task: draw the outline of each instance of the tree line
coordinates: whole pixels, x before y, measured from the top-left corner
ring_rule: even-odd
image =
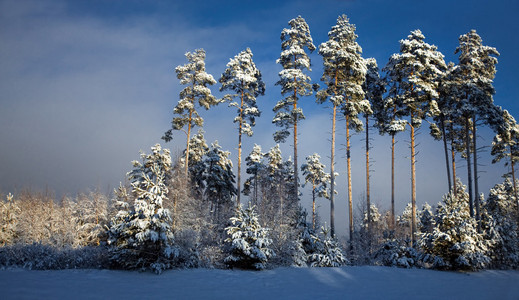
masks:
[[[273,108],[275,115],[272,121],[281,129],[273,134],[275,142],[286,142],[291,133],[293,140],[293,160],[284,160],[278,144],[265,153],[259,144],[244,159],[248,176],[242,184],[242,135],[252,136],[256,118],[261,115],[256,99],[265,93],[265,84],[248,48],[230,60],[218,81],[222,92],[229,92],[219,99],[212,95],[210,87],[218,82],[205,69],[205,51],[201,49],[186,53],[187,63],[174,69],[182,86],[171,126],[162,137],[167,142],[172,141],[174,129],[186,132],[185,151],[176,158],[158,144],[151,148],[151,154],[142,153],[127,176],[127,183],[116,190],[114,199],[106,202],[111,212],[95,222],[90,233],[97,237],[95,244],[107,246],[107,259],[112,267],[128,269],[151,269],[157,272],[175,266],[223,266],[255,268],[284,265],[336,266],[350,262],[452,269],[476,269],[491,266],[504,267],[503,261],[511,262],[510,267],[519,265],[511,254],[517,249],[518,198],[514,170],[517,157],[516,144],[519,126],[509,112],[493,104],[495,67],[499,53],[495,48],[485,46],[475,30],[460,36],[456,52],[459,56],[458,64],[447,63],[436,47],[425,42],[425,37],[420,30],[414,30],[407,38],[400,41],[400,52],[392,55],[381,71],[374,58],[362,58],[362,49],[356,40],[355,26],[342,14],[328,34],[328,40],[317,47],[313,43],[308,24],[301,16],[289,21],[289,27],[282,30],[279,80],[282,98]],[[449,192],[435,209],[427,205],[419,212],[416,207],[416,131],[424,122],[429,123],[432,137],[443,142]],[[332,111],[329,173],[316,152],[300,165],[298,158],[298,126],[305,118],[298,101],[315,93],[317,104],[329,104]],[[391,136],[391,210],[381,214],[370,201],[370,127]],[[216,141],[209,146],[204,136],[201,108],[208,110],[221,102],[235,108],[238,139],[237,175],[234,174],[230,152],[221,149]],[[336,160],[335,156],[336,126],[339,115],[346,121],[346,148],[349,224],[349,240],[346,245],[339,245],[335,235]],[[492,146],[493,163],[507,158],[512,170],[511,177],[491,190],[487,199],[480,196],[478,182],[477,127],[488,125],[496,134]],[[409,129],[410,136],[411,184],[411,201],[401,217],[396,217],[394,206],[394,175],[396,135]],[[366,197],[354,213],[351,180],[350,130],[366,133]],[[300,204],[300,170],[312,193],[312,215],[309,222]],[[317,49],[323,60],[322,86],[312,81],[309,54]],[[323,228],[315,201],[320,197],[330,200],[330,225]],[[456,175],[456,155],[467,160],[468,192]],[[15,203],[9,194],[5,207],[6,224],[17,224]],[[6,236],[15,236],[15,225],[5,227]],[[242,206],[241,195],[249,196],[247,208]],[[3,244],[8,245],[18,240],[5,238]],[[32,238],[41,243],[43,238]]]

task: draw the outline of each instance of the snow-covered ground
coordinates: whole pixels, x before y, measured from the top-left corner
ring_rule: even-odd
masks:
[[[258,272],[246,271],[196,269],[167,271],[160,275],[149,273],[103,270],[30,271],[22,269],[0,270],[0,299],[157,299],[161,298],[166,299],[472,299],[519,299],[519,271],[484,271],[476,273],[460,273],[413,269],[362,266],[358,267],[324,268],[282,268]]]

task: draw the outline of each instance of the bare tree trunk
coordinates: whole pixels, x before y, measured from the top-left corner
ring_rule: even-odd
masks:
[[[299,200],[298,187],[298,161],[297,140],[297,126],[298,118],[297,113],[294,122],[294,130],[293,135],[294,135],[293,139],[294,145],[294,191],[295,195],[294,195],[297,202]],[[293,108],[295,112],[297,108],[297,102],[296,98],[297,94],[295,88],[294,90],[294,101]]]
[[[416,236],[415,238],[416,232],[416,182],[415,177],[416,179],[415,164],[415,130],[414,126],[410,123],[411,131],[411,178],[412,200],[412,216],[411,221],[412,219],[411,230],[411,246],[413,247],[416,243]],[[411,113],[411,121],[413,118],[413,113]]]
[[[315,233],[316,221],[316,208],[315,204],[316,200],[315,191],[316,187],[315,184],[315,180],[313,180],[312,195],[312,229]]]
[[[189,145],[190,139],[191,126],[192,116],[192,111],[190,111],[189,116],[188,126],[187,137],[186,155],[185,160],[185,173],[186,181],[189,177],[188,169],[189,159],[189,153],[190,149]]]
[[[392,140],[391,153],[392,151],[391,160],[391,222],[392,230],[396,229],[395,228],[395,135],[393,132],[392,136]]]
[[[469,118],[467,117],[465,121],[465,134],[466,150],[466,154],[468,178],[468,185],[469,201],[470,217],[474,217],[473,201],[472,184],[472,171],[471,166],[472,164],[470,154],[471,150]]]
[[[370,247],[371,245],[371,240],[372,236],[371,231],[371,216],[370,205],[371,207],[370,200],[370,171],[369,148],[369,117],[366,113],[365,117],[366,119],[366,127],[365,131],[366,135],[366,188],[367,220],[367,230],[369,238],[368,242]]]
[[[448,190],[449,192],[452,187],[452,184],[450,172],[449,159],[448,150],[446,133],[445,126],[443,118],[442,118],[441,122],[441,126],[443,141],[444,149],[446,164],[447,173],[448,185]]]
[[[454,143],[454,139],[451,135],[451,156],[452,162],[453,180],[453,187],[454,195],[457,196],[457,180],[456,173],[455,154]],[[451,133],[453,133],[453,126],[451,123],[450,131],[451,129]]]
[[[349,219],[349,230],[350,250],[354,249],[353,248],[353,220],[352,197],[352,192],[351,169],[351,160],[350,145],[349,122],[349,116],[346,116],[346,148],[347,164],[348,186],[348,197]]]
[[[473,158],[474,164],[474,187],[475,191],[474,198],[476,210],[476,214],[477,228],[478,232],[481,233],[480,210],[480,199],[478,185],[478,175],[477,166],[478,168],[477,159],[477,146],[476,142],[477,138],[476,123],[476,118],[474,115],[473,120],[473,140],[474,154]]]
[[[330,168],[331,172],[330,191],[330,226],[331,236],[334,237],[335,235],[334,205],[335,177],[334,165],[335,153],[335,141],[336,119],[336,113],[337,107],[334,103],[333,109],[332,124],[331,159],[331,164]]]
[[[519,216],[519,199],[517,190],[517,186],[515,176],[515,163],[512,156],[512,148],[510,144],[510,154],[511,168],[513,184],[515,199],[517,204],[518,214],[518,218]]]
[[[242,89],[241,94],[240,114],[239,131],[238,151],[238,155],[237,186],[237,197],[236,206],[238,209],[240,202],[241,204],[241,167],[242,145],[242,131],[243,115],[244,93]]]

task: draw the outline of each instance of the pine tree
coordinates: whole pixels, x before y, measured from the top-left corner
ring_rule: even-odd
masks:
[[[260,116],[260,112],[257,107],[256,101],[256,97],[265,93],[265,84],[262,80],[261,72],[256,67],[252,59],[253,54],[248,47],[246,50],[241,52],[232,59],[231,59],[226,68],[219,81],[222,85],[219,91],[229,90],[235,92],[235,94],[228,94],[224,96],[224,100],[229,102],[229,106],[237,107],[237,115],[234,120],[234,123],[238,123],[238,155],[237,188],[237,204],[240,204],[241,184],[241,164],[242,142],[242,134],[246,134],[249,137],[253,135],[252,127],[255,126],[255,118]],[[238,97],[239,103],[233,100]]]
[[[236,195],[237,191],[235,185],[234,175],[232,169],[232,163],[229,158],[230,152],[221,150],[221,149],[216,140],[211,146],[204,159],[204,163],[205,169],[202,176],[202,179],[205,183],[205,195],[211,204],[211,212],[213,213],[215,222],[217,224],[221,224],[222,216],[225,217],[225,212],[228,212],[232,206],[232,197]]]
[[[274,106],[273,110],[276,114],[272,122],[283,129],[274,133],[274,139],[277,143],[281,142],[285,142],[290,133],[288,128],[293,127],[294,167],[294,175],[295,197],[299,198],[298,185],[298,155],[297,151],[298,123],[305,118],[302,109],[297,106],[300,97],[311,95],[312,91],[311,78],[303,71],[311,71],[310,64],[310,59],[305,49],[311,53],[316,49],[313,43],[309,28],[305,20],[300,16],[289,21],[290,28],[283,29],[281,33],[281,47],[282,51],[279,58],[276,62],[283,66],[283,70],[278,73],[280,78],[276,85],[281,85],[281,94],[286,97],[282,99]]]
[[[490,190],[488,198],[482,209],[482,224],[488,239],[495,239],[495,244],[492,250],[493,267],[500,268],[517,268],[519,265],[519,238],[518,240],[519,229],[517,221],[518,210],[517,199],[515,195],[514,185],[508,177],[503,183],[497,184]]]
[[[369,116],[373,114],[374,108],[380,109],[383,104],[383,95],[385,92],[385,83],[381,80],[376,60],[373,58],[367,58],[365,62],[367,70],[366,79],[362,87],[365,93],[365,97],[369,102],[370,109],[364,111],[365,123],[366,161],[366,205],[368,212],[367,216],[368,220],[371,220],[371,215],[369,207],[371,207],[370,182],[370,159],[369,152],[370,148],[369,127]],[[368,234],[371,233],[368,227]]]
[[[198,49],[193,52],[187,52],[185,55],[188,61],[185,65],[176,67],[175,71],[181,84],[186,86],[180,93],[180,99],[174,110],[174,114],[180,115],[172,119],[172,129],[167,130],[162,139],[168,143],[172,139],[172,130],[183,130],[187,136],[186,146],[185,171],[186,178],[188,177],[189,155],[190,154],[189,143],[191,136],[191,129],[195,126],[203,127],[203,120],[196,109],[197,106],[205,108],[207,111],[210,107],[220,103],[211,93],[209,86],[216,83],[212,75],[206,73],[205,66],[205,60],[206,54],[203,49]],[[183,129],[187,126],[187,130]]]
[[[347,131],[352,126],[359,130],[362,126],[362,123],[356,116],[370,106],[364,99],[364,93],[361,86],[365,79],[366,69],[365,65],[361,56],[362,49],[356,42],[355,26],[350,23],[345,14],[338,18],[337,23],[328,34],[329,40],[323,43],[319,46],[319,54],[323,57],[324,71],[321,80],[326,83],[326,87],[317,93],[317,102],[322,104],[328,99],[333,106],[332,119],[331,159],[330,170],[331,177],[330,190],[334,191],[335,187],[335,129],[337,109],[341,109],[345,115],[352,117],[351,124],[348,116],[347,122]],[[335,227],[334,208],[335,204],[334,193],[330,193],[330,232],[333,237],[335,234]],[[351,176],[348,177],[349,194],[350,242],[353,237],[353,214],[351,194]],[[347,145],[347,154],[349,162],[349,145]],[[347,132],[347,142],[349,142],[349,135]],[[351,175],[351,170],[347,173]]]
[[[418,244],[426,254],[424,258],[425,262],[432,263],[433,267],[442,269],[465,270],[475,270],[483,268],[489,264],[490,260],[488,256],[489,251],[492,245],[490,241],[486,240],[483,234],[478,233],[476,220],[470,216],[468,199],[468,195],[464,187],[459,181],[457,185],[458,189],[456,194],[452,191],[443,197],[443,201],[438,204],[435,215],[435,225],[432,232],[422,233]]]
[[[312,155],[306,157],[306,163],[301,166],[301,171],[303,172],[303,176],[305,176],[305,183],[312,183],[312,230],[315,231],[316,227],[316,197],[323,197],[329,200],[330,196],[327,187],[330,182],[330,174],[325,172],[324,169],[325,166],[320,162],[320,157],[316,152]]]
[[[491,163],[496,163],[505,158],[509,161],[505,162],[506,167],[509,163],[511,167],[511,172],[514,194],[517,201],[519,200],[515,176],[515,164],[519,159],[519,126],[514,118],[510,115],[508,111],[504,110],[502,113],[502,121],[497,134],[493,139],[491,153],[494,157]]]
[[[229,245],[229,255],[225,258],[225,262],[231,267],[247,269],[254,269],[258,270],[265,269],[267,261],[276,254],[269,248],[272,241],[268,236],[268,229],[261,226],[254,208],[249,201],[249,206],[244,209],[241,204],[237,208],[234,216],[230,219],[232,225],[226,228],[227,235],[230,236],[225,240]]]
[[[401,111],[400,115],[410,116],[407,124],[410,128],[411,148],[411,196],[413,211],[413,217],[411,227],[411,241],[415,242],[416,224],[416,185],[415,164],[416,160],[415,143],[415,130],[420,127],[423,120],[429,115],[437,115],[439,112],[436,100],[438,96],[437,88],[439,79],[446,67],[442,54],[438,51],[436,46],[430,45],[423,41],[425,38],[419,29],[411,32],[407,39],[400,41],[400,53],[392,55],[385,69],[389,78],[398,85],[396,94],[392,100],[394,109]]]
[[[171,159],[169,150],[163,149],[157,143],[152,149],[152,154],[141,153],[142,163],[137,161],[133,162],[134,169],[127,174],[132,188],[132,192],[135,199],[131,209],[127,203],[120,203],[123,209],[113,218],[109,233],[109,243],[111,247],[111,259],[115,266],[130,269],[151,270],[159,274],[165,269],[170,268],[172,258],[176,256],[177,251],[172,243],[174,238],[171,228],[171,217],[169,211],[163,207],[163,203],[167,198],[168,189],[164,179],[171,167]],[[120,194],[124,200],[124,189]]]
[[[330,234],[328,228],[322,227],[320,236],[312,236],[316,249],[313,254],[311,254],[309,258],[309,262],[311,267],[339,267],[348,263],[349,263],[338,244],[337,240]]]
[[[258,205],[259,181],[259,177],[266,166],[262,163],[264,154],[262,152],[261,146],[255,144],[251,153],[247,156],[245,160],[247,166],[246,173],[252,175],[244,182],[244,188],[243,193],[250,196],[251,188],[253,189],[253,193],[251,198],[253,205]]]
[[[470,211],[472,217],[474,214],[473,204],[471,160],[470,156],[471,148],[473,152],[474,180],[474,195],[479,196],[478,184],[477,157],[477,134],[476,129],[479,120],[488,123],[493,121],[488,119],[488,117],[494,109],[492,94],[496,93],[492,84],[495,76],[498,52],[495,48],[483,45],[481,37],[477,34],[475,30],[471,30],[470,32],[459,37],[459,45],[454,53],[459,54],[459,62],[456,75],[457,89],[460,96],[460,100],[457,107],[465,122],[465,135],[467,159]],[[479,220],[480,206],[476,198],[476,219]],[[472,142],[469,136],[472,135]]]

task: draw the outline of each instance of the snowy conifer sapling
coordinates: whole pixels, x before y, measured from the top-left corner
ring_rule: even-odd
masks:
[[[330,174],[325,172],[324,169],[325,166],[320,162],[320,157],[316,152],[312,155],[306,157],[306,163],[301,166],[301,169],[305,178],[305,183],[312,183],[312,230],[315,231],[316,221],[316,197],[323,197],[329,200],[329,195],[327,187],[330,181]]]
[[[173,234],[171,230],[171,217],[168,209],[163,208],[163,202],[167,200],[168,190],[165,183],[165,178],[171,167],[171,159],[169,150],[163,149],[158,144],[151,148],[152,154],[141,153],[142,163],[137,161],[133,162],[134,169],[126,175],[131,182],[132,192],[135,199],[130,211],[128,205],[123,205],[123,208],[112,221],[109,231],[109,243],[111,247],[111,259],[115,266],[127,269],[151,270],[157,273],[171,267],[171,260],[175,257],[177,252],[173,244]]]
[[[268,260],[276,254],[268,246],[273,242],[268,236],[268,229],[261,226],[254,208],[249,202],[248,208],[243,209],[241,203],[236,210],[236,215],[230,219],[232,226],[227,227],[226,230],[229,237],[225,240],[229,245],[229,250],[230,254],[225,258],[225,262],[231,267],[246,269],[253,269],[260,270],[265,268]]]

